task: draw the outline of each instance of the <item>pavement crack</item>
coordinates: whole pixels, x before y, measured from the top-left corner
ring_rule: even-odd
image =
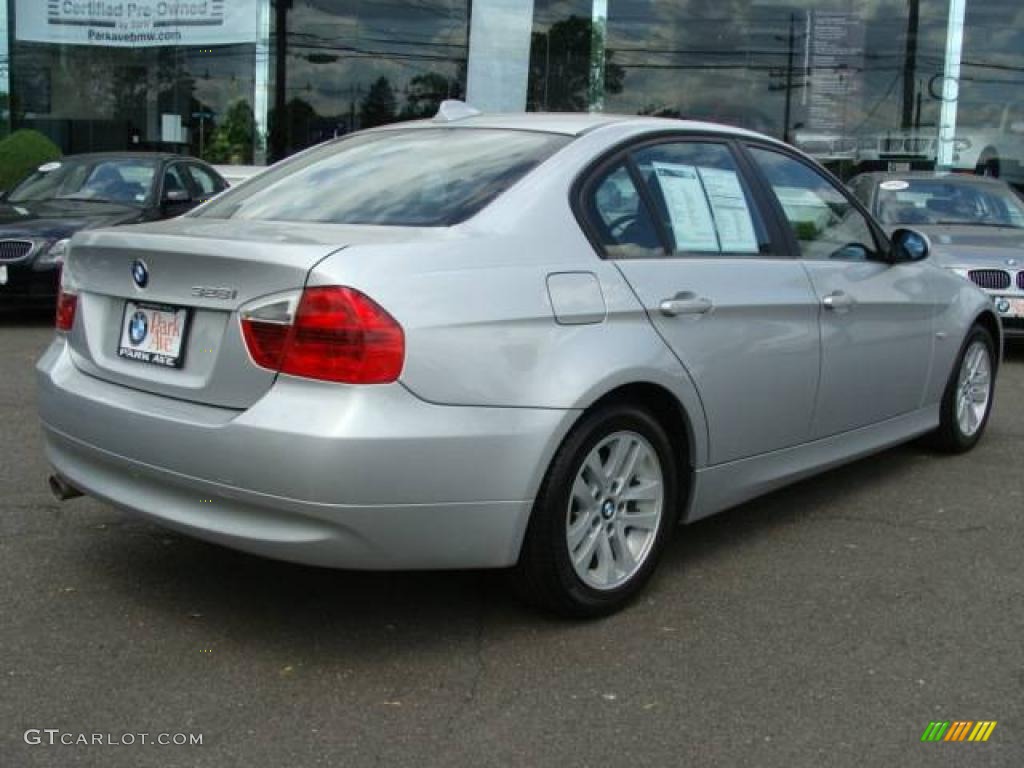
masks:
[[[822,519],[847,521],[848,522],[876,524],[899,529],[921,531],[936,534],[952,534],[959,535],[990,530],[989,526],[981,525],[961,526],[963,527],[935,526],[929,524],[893,521],[881,518],[863,517],[851,515],[833,515],[826,516]]]

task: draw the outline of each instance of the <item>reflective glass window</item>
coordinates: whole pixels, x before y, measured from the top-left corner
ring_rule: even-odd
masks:
[[[722,144],[693,142],[671,142],[645,147],[634,152],[634,160],[654,202],[655,211],[661,219],[677,253],[726,254],[754,255],[771,251],[768,235],[747,186],[728,147]]]
[[[269,170],[217,198],[199,214],[205,217],[407,226],[450,226],[473,215],[570,140],[567,136],[536,132],[465,128],[446,129],[441,128],[375,132],[324,145]]]
[[[596,236],[607,256],[614,258],[650,258],[665,255],[653,220],[625,164],[619,163],[604,173],[593,185],[586,203],[589,209]]]
[[[867,220],[829,179],[808,165],[781,153],[753,147],[751,153],[764,174],[780,204],[798,242],[802,256],[811,259],[867,260],[877,252],[877,244]]]

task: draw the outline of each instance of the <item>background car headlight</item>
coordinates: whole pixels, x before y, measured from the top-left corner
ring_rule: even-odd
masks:
[[[59,265],[63,263],[67,253],[69,242],[69,238],[65,238],[54,242],[42,251],[35,261],[35,266],[40,267],[54,265]]]

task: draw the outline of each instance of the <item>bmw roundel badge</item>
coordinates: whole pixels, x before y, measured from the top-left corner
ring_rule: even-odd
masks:
[[[138,346],[146,339],[148,331],[148,318],[144,311],[139,310],[133,314],[129,325],[129,340],[133,346]]]
[[[132,277],[137,287],[141,289],[147,286],[149,278],[149,273],[146,264],[141,260],[136,259],[132,264],[131,269]]]

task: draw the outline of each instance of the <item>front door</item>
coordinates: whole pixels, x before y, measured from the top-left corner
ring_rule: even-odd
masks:
[[[585,188],[585,208],[608,258],[612,258],[637,295],[656,329],[688,371],[698,390],[709,426],[709,463],[718,464],[798,444],[808,439],[819,371],[818,304],[801,261],[781,254],[779,230],[762,216],[730,144],[712,139],[674,139],[640,145],[613,161]]]
[[[792,230],[800,256],[820,303],[822,355],[821,382],[812,431],[815,439],[874,424],[915,410],[922,405],[931,360],[935,306],[928,283],[929,266],[919,263],[890,264],[884,257],[885,244],[877,238],[865,215],[851,202],[849,195],[813,166],[780,150],[754,146],[748,150],[771,188]]]

